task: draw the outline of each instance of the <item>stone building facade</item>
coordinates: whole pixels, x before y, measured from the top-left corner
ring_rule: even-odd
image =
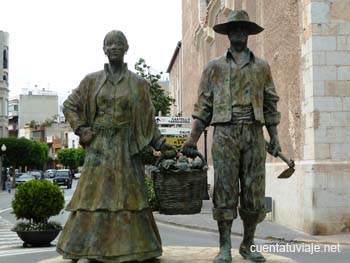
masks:
[[[2,31],[0,31],[0,88],[0,137],[8,137],[8,100],[9,88],[8,84],[9,78],[9,33]]]
[[[185,117],[192,113],[200,76],[204,67],[212,58],[223,55],[229,44],[227,37],[215,33],[212,26],[225,20],[230,11],[234,9],[246,9],[251,19],[266,29],[260,35],[249,37],[249,48],[258,56],[269,62],[276,87],[280,96],[279,109],[282,115],[282,123],[278,126],[283,152],[296,161],[296,172],[289,180],[281,180],[276,178],[279,173],[285,169],[287,165],[269,156],[266,175],[266,195],[273,197],[273,220],[313,234],[329,234],[350,231],[350,12],[350,0],[182,0],[183,31],[181,50],[178,54],[175,71],[170,70],[170,83],[176,82],[181,84],[181,110]],[[211,138],[212,128],[210,128],[208,138]],[[210,139],[208,145],[210,150]]]
[[[175,103],[171,106],[171,113],[172,117],[177,115],[183,111],[182,106],[182,56],[181,42],[180,40],[177,44],[172,57],[171,59],[168,67],[166,73],[171,73],[171,77],[169,81],[169,92],[171,97],[175,99]]]

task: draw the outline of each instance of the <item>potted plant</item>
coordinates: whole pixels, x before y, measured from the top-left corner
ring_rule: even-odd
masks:
[[[25,247],[29,245],[34,246],[49,246],[51,241],[56,238],[62,228],[61,224],[54,222],[49,222],[48,220],[51,216],[58,215],[64,206],[64,196],[62,191],[57,184],[55,185],[48,181],[44,180],[32,180],[20,185],[19,185],[12,201],[13,212],[17,219],[25,219],[26,221],[18,223],[12,230],[18,234],[18,235],[24,242],[23,246]]]

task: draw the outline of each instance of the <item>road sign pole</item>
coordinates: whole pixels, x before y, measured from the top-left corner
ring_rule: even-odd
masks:
[[[207,163],[207,129],[205,129],[204,132],[204,149],[205,159]]]

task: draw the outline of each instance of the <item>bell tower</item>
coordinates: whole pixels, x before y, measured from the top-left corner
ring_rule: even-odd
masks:
[[[8,137],[8,104],[9,84],[9,33],[2,31],[0,31],[0,137]]]

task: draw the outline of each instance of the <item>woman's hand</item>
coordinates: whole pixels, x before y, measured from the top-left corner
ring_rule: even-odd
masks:
[[[91,127],[83,127],[79,128],[79,135],[80,139],[79,140],[79,144],[83,146],[84,148],[88,146],[91,142],[95,134]]]
[[[171,159],[176,157],[178,153],[177,152],[176,147],[172,145],[167,143],[163,143],[160,150],[162,155],[163,155],[165,159]]]

